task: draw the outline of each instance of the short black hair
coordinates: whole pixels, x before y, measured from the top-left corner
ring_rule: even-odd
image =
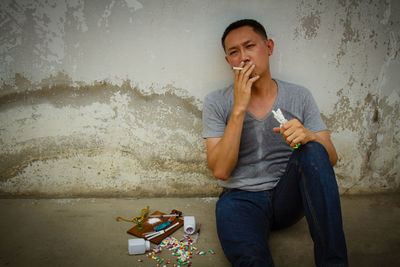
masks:
[[[244,26],[250,26],[256,33],[260,35],[267,40],[268,38],[264,26],[255,20],[251,19],[243,19],[234,22],[229,25],[225,30],[222,36],[221,41],[224,50],[225,52],[225,41],[226,37],[231,31]]]

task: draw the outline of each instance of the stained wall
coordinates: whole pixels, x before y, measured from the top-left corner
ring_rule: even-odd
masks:
[[[399,167],[400,24],[400,1],[380,1],[344,0],[254,1],[134,0],[91,1],[87,0],[50,0],[46,1],[6,0],[0,2],[0,192],[4,196],[198,196],[216,195],[219,189],[205,163],[205,143],[201,136],[201,118],[203,98],[209,92],[229,85],[233,81],[220,44],[220,35],[228,24],[237,19],[254,18],[266,26],[269,35],[275,42],[275,50],[271,60],[273,77],[306,86],[313,93],[339,154],[339,160],[335,169],[341,193],[347,194],[398,191],[400,182]]]

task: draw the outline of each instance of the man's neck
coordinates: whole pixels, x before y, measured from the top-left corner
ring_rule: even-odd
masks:
[[[260,119],[264,118],[268,113],[273,106],[274,103],[277,96],[277,85],[273,79],[269,75],[269,79],[257,80],[257,83],[253,84],[250,101],[249,100],[248,110],[256,117]]]
[[[276,95],[277,91],[277,87],[276,82],[272,79],[270,75],[261,78],[254,83],[252,87],[252,93],[251,97],[258,98],[273,97]]]

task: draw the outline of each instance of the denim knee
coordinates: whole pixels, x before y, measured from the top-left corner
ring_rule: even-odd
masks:
[[[305,165],[308,166],[312,165],[312,166],[329,164],[330,167],[329,155],[324,146],[321,144],[317,142],[310,142],[308,143],[300,146],[300,148],[296,151],[294,152],[297,152],[297,158],[299,162],[300,166],[304,167]]]

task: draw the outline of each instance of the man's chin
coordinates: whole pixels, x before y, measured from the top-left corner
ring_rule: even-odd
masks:
[[[249,78],[252,78],[258,75],[257,73],[253,72],[249,75]]]

